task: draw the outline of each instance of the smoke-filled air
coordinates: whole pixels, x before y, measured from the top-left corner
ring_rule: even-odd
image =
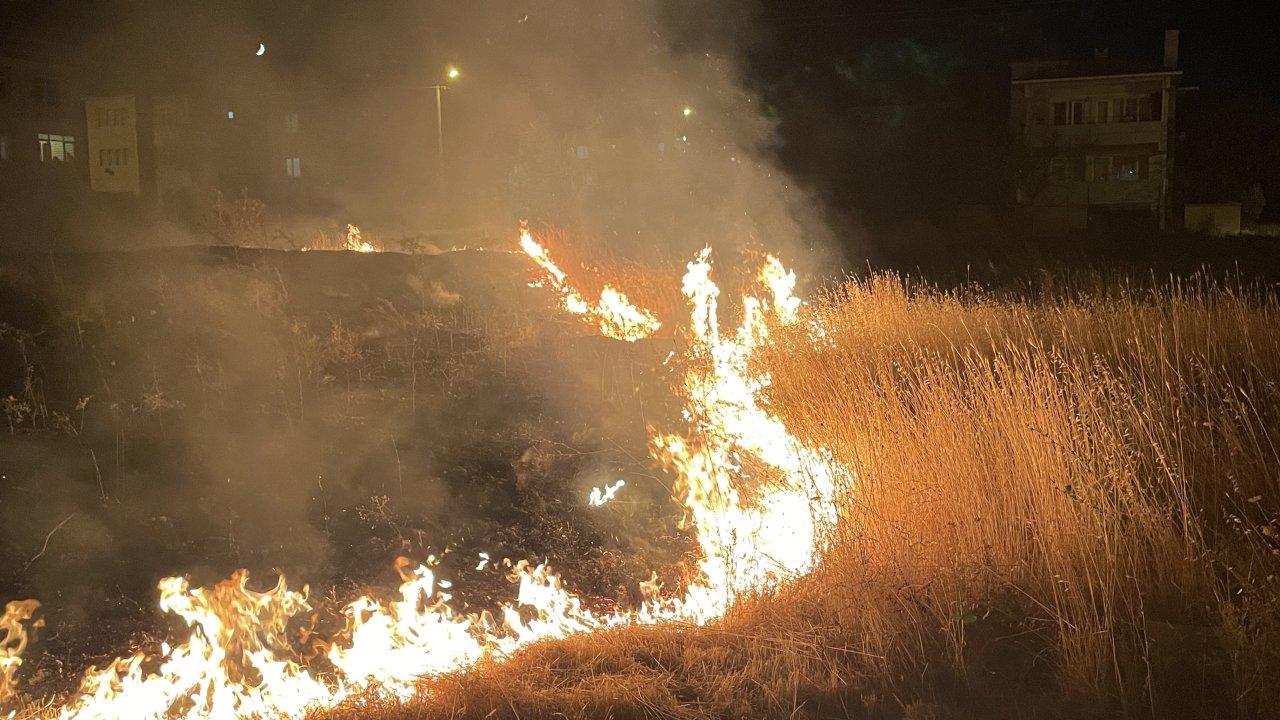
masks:
[[[1232,165],[1204,128],[1228,126],[1196,99],[1227,60],[1200,60],[1213,23],[1180,32],[1189,9],[1146,13],[1091,2],[982,6],[638,0],[79,2],[17,0],[0,17],[0,720],[717,719],[1266,718],[1280,707],[1280,304],[1262,238],[1271,237],[1266,162]]]

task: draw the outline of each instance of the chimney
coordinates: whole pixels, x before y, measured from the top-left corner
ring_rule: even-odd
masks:
[[[1164,55],[1163,64],[1166,69],[1176,69],[1178,65],[1179,45],[1179,30],[1175,29],[1167,29],[1165,32],[1164,47]]]

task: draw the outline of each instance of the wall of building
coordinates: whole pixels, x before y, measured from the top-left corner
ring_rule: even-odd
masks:
[[[1018,194],[1020,204],[1047,207],[1105,206],[1137,209],[1159,217],[1164,215],[1171,121],[1174,113],[1172,86],[1175,74],[1160,74],[1146,77],[1110,76],[1022,82],[1014,80],[1010,102],[1011,122],[1019,133],[1023,154]]]

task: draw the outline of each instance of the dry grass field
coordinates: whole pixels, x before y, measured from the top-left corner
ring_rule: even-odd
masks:
[[[1031,299],[970,290],[945,292],[881,275],[830,290],[810,307],[825,332],[819,340],[803,325],[784,333],[757,361],[772,376],[771,407],[805,441],[828,448],[859,474],[842,495],[841,521],[818,570],[772,597],[748,601],[713,627],[624,629],[531,647],[508,661],[428,681],[426,699],[408,706],[352,706],[327,715],[332,718],[792,718],[877,717],[928,718],[1056,717],[1276,718],[1280,704],[1280,528],[1275,520],[1280,499],[1280,305],[1267,291],[1200,279],[1148,289],[1113,281],[1039,290]]]

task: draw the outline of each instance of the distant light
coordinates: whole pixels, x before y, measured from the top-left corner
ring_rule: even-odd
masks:
[[[682,110],[683,116],[688,117],[693,114],[693,109],[689,106],[685,106]]]
[[[260,42],[256,52],[256,56],[263,56],[266,51],[265,44]]]
[[[227,119],[231,120],[236,118],[235,117],[235,112],[232,110],[228,110],[227,113]]]
[[[459,78],[461,74],[460,69],[455,66],[451,65],[446,68],[446,77],[451,80]]]

